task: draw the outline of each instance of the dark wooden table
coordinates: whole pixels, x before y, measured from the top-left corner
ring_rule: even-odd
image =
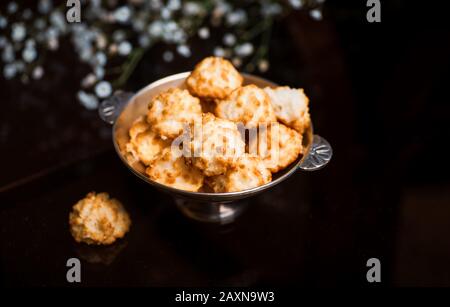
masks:
[[[329,140],[335,152],[332,162],[323,170],[313,173],[298,173],[282,184],[250,201],[251,205],[239,220],[228,226],[205,225],[187,220],[176,209],[170,197],[142,183],[123,166],[112,147],[110,128],[99,119],[96,112],[83,109],[75,99],[79,81],[87,69],[79,65],[68,43],[48,62],[46,79],[24,86],[15,81],[0,80],[2,103],[0,118],[0,268],[1,284],[8,286],[71,286],[66,281],[66,260],[73,256],[82,261],[82,286],[359,286],[373,286],[366,282],[366,261],[373,257],[379,258],[382,266],[382,286],[405,285],[450,286],[449,246],[450,190],[448,159],[440,157],[440,143],[448,138],[449,101],[438,98],[445,93],[449,78],[449,30],[433,22],[418,27],[411,17],[416,15],[403,0],[387,8],[381,25],[366,24],[362,4],[344,6],[331,1],[326,9],[324,22],[312,21],[302,14],[296,14],[276,25],[271,43],[271,69],[263,76],[281,84],[304,87],[311,99],[311,111],[316,131]],[[124,239],[109,247],[91,247],[75,243],[68,232],[68,215],[73,204],[91,190],[108,192],[122,201],[131,214],[133,224],[130,232]],[[127,85],[127,90],[135,90],[163,76],[190,69],[194,63],[206,55],[210,46],[194,45],[192,58],[165,63],[159,59],[165,46],[158,46],[147,55]]]

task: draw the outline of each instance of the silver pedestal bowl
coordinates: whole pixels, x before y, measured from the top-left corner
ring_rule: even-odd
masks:
[[[280,183],[297,171],[313,171],[324,167],[330,160],[332,156],[332,149],[329,143],[323,138],[313,134],[312,124],[304,133],[303,138],[304,154],[285,169],[273,175],[273,180],[267,184],[243,191],[223,193],[191,192],[172,188],[153,181],[145,175],[145,167],[139,162],[131,165],[126,158],[126,144],[129,140],[128,131],[135,119],[146,113],[149,101],[159,93],[173,87],[185,88],[184,81],[191,72],[185,72],[166,77],[150,84],[135,94],[121,92],[102,102],[99,108],[99,114],[102,119],[113,126],[113,141],[116,152],[131,172],[150,185],[173,196],[176,204],[183,214],[190,218],[205,222],[228,223],[234,221],[246,206],[246,199],[274,186]],[[249,74],[244,74],[244,84],[254,84],[260,87],[277,86],[274,83]]]

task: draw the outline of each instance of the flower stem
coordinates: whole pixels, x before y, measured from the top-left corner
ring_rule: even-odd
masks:
[[[131,54],[128,61],[123,65],[123,70],[120,76],[114,81],[113,82],[113,87],[117,89],[125,85],[125,84],[133,72],[145,53],[145,49],[143,48],[136,48]]]

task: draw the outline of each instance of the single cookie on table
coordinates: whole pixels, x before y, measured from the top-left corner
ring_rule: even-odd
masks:
[[[280,123],[275,122],[267,125],[261,125],[258,129],[258,133],[249,139],[249,146],[248,150],[251,155],[256,155],[260,157],[267,168],[273,173],[277,172],[285,168],[297,159],[299,155],[303,153],[302,139],[302,135],[296,131]]]
[[[269,98],[265,91],[254,85],[246,85],[248,86],[241,87],[232,92],[227,98],[218,101],[215,110],[216,116],[236,122],[244,124],[247,128],[256,127],[259,123],[276,122],[276,116]]]
[[[130,141],[126,145],[126,151],[130,154],[127,158],[130,163],[133,163],[137,161],[140,161],[146,165],[150,164],[162,151],[166,147],[170,146],[170,141],[161,139],[156,133],[150,130],[150,126],[146,121],[144,116],[137,119],[132,125],[129,131]]]
[[[223,99],[233,91],[241,86],[243,81],[243,77],[239,73],[229,61],[218,57],[207,57],[197,64],[192,72],[186,81],[187,87],[192,94],[199,97],[210,99]]]
[[[204,177],[202,173],[197,169],[186,163],[185,158],[181,155],[179,155],[170,147],[164,149],[160,156],[151,163],[146,172],[150,179],[164,185],[183,190],[196,192],[203,186]]]
[[[119,238],[122,238],[129,230],[131,223],[130,217],[122,205],[118,200],[109,197],[108,193],[99,193],[91,192],[83,199],[73,206],[72,211],[69,217],[70,231],[72,235],[77,242],[84,242],[88,244],[105,245],[111,244]]]
[[[310,117],[308,103],[309,105],[309,99],[305,94],[303,89],[293,89],[287,86],[273,88],[267,87],[263,89],[269,96],[277,118],[284,124],[294,129],[300,133],[303,133],[310,124]]]
[[[245,143],[235,123],[227,120],[218,118],[211,113],[207,113],[202,115],[202,126],[195,125],[194,130],[194,136],[190,143],[189,147],[190,151],[188,155],[188,161],[203,172],[207,176],[212,176],[222,174],[235,162],[237,158],[245,152]],[[198,130],[202,133],[197,133]]]
[[[196,120],[200,120],[202,112],[201,104],[199,99],[191,95],[188,91],[177,88],[173,88],[161,93],[152,99],[149,105],[147,116],[147,122],[149,123],[152,130],[163,139],[170,138],[174,138],[180,135],[187,126],[191,125]]]
[[[208,178],[206,183],[217,193],[242,191],[253,188],[269,183],[272,179],[271,172],[266,167],[262,160],[258,157],[253,157],[247,154],[245,154],[239,158],[233,166],[227,170],[224,174]]]

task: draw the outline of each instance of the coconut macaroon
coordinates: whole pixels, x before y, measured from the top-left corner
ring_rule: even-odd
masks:
[[[88,244],[105,245],[111,244],[119,238],[122,238],[129,230],[131,223],[130,217],[122,205],[118,200],[110,198],[107,193],[99,193],[91,192],[83,199],[78,202],[73,206],[72,211],[69,216],[70,231],[72,235],[77,242],[84,242]]]
[[[137,155],[141,162],[145,164],[145,165],[149,165],[152,161],[156,159],[158,155],[162,152],[164,148],[170,146],[170,141],[159,138],[157,134],[150,130],[145,131],[145,132],[138,134],[133,144],[135,148]]]
[[[271,104],[269,96],[261,89],[254,85],[248,85],[237,89],[230,94],[226,99],[218,101],[215,109],[215,113],[218,117],[241,123],[248,127],[256,127],[258,123],[265,122],[275,122],[276,118],[275,113]]]
[[[209,178],[208,179],[208,185],[217,193],[242,191],[266,184],[272,180],[271,172],[266,167],[262,160],[258,157],[251,157],[248,153],[239,158],[233,166],[227,170],[225,174]]]
[[[243,81],[243,77],[239,73],[229,61],[218,57],[207,57],[195,66],[194,70],[187,79],[186,82],[187,87],[192,94],[199,97],[210,99],[223,99],[233,91],[241,86]]]
[[[296,160],[303,151],[302,142],[302,135],[296,131],[280,123],[272,123],[268,125],[260,125],[258,132],[258,134],[249,140],[249,153],[254,156],[256,155],[260,157],[267,168],[273,173],[280,171]]]
[[[126,145],[126,151],[131,155],[127,159],[132,163],[140,161],[146,165],[149,165],[162,151],[162,150],[170,145],[170,141],[161,139],[156,133],[150,130],[150,126],[145,120],[144,115],[135,121],[129,130],[130,140]]]
[[[309,99],[305,94],[303,89],[293,89],[287,86],[273,88],[267,87],[263,89],[269,96],[276,115],[279,121],[301,133],[303,133],[310,123],[310,117],[308,103],[309,105]]]
[[[171,88],[153,98],[149,105],[147,116],[147,120],[150,125],[152,130],[162,138],[174,138],[181,134],[186,126],[188,126],[201,117],[202,111],[200,101],[198,98],[192,96],[188,91],[177,88]]]
[[[129,132],[130,140],[134,140],[140,133],[144,132],[150,128],[149,124],[146,121],[145,116],[140,116],[134,121],[129,130]]]
[[[202,115],[202,125],[195,125],[194,130],[194,136],[190,143],[189,150],[190,150],[188,159],[192,164],[203,172],[207,176],[212,176],[225,173],[228,167],[234,163],[238,157],[245,153],[245,143],[235,123],[227,120],[218,118],[211,113],[207,113]]]
[[[184,157],[176,153],[178,152],[169,147],[164,149],[160,156],[152,162],[150,166],[147,168],[146,172],[150,179],[159,183],[175,188],[183,190],[195,192],[199,190],[203,185],[204,177],[201,172],[190,165],[186,164]]]

